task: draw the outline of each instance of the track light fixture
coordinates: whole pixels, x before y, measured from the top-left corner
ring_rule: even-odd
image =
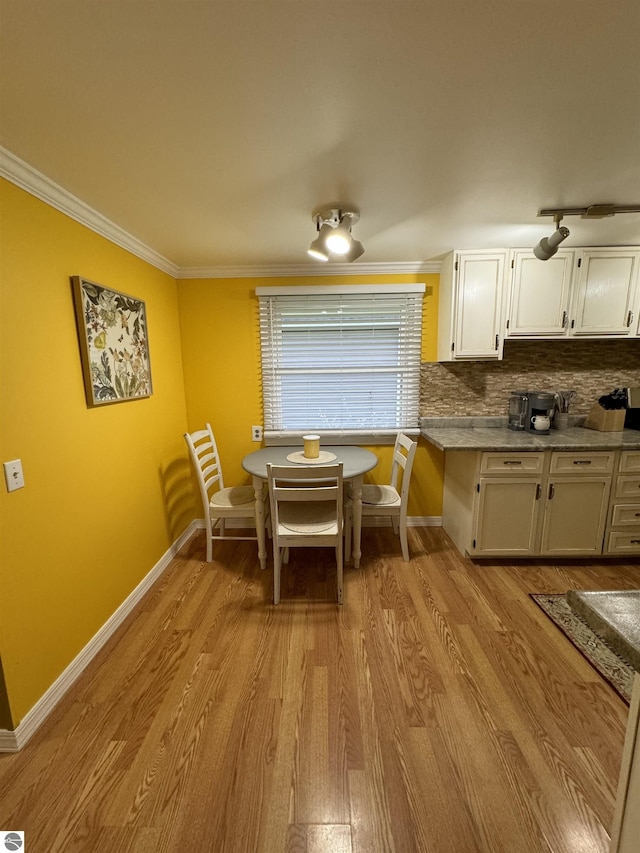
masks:
[[[556,254],[559,244],[569,236],[570,232],[568,228],[564,227],[560,227],[560,222],[563,216],[557,216],[554,220],[556,224],[556,231],[550,237],[542,239],[533,249],[534,254],[538,259],[546,261]]]
[[[308,250],[308,254],[317,260],[324,261],[331,259],[349,262],[356,260],[365,252],[361,243],[353,238],[351,231],[353,225],[359,221],[359,214],[358,210],[339,207],[327,207],[314,210],[312,216],[317,228],[317,237],[312,242]]]
[[[547,260],[557,253],[559,244],[569,236],[570,232],[566,227],[560,227],[560,223],[564,216],[579,215],[585,219],[592,219],[608,217],[620,213],[635,213],[640,212],[640,205],[593,204],[585,207],[539,209],[538,216],[553,216],[556,226],[556,230],[550,237],[542,239],[533,250],[536,257],[541,260]]]

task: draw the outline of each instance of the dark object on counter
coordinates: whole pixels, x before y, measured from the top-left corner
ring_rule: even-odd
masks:
[[[598,401],[602,408],[607,410],[611,410],[627,408],[628,400],[627,389],[615,389],[611,394],[600,397]]]
[[[634,387],[632,388],[624,389],[627,393],[627,408],[624,426],[629,429],[640,430],[640,388]]]

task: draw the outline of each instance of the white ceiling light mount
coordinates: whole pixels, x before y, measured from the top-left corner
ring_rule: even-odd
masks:
[[[542,209],[538,210],[538,216],[553,216],[556,227],[556,231],[547,238],[543,238],[535,247],[533,251],[536,257],[541,260],[547,260],[557,253],[559,244],[569,236],[569,229],[565,227],[560,227],[560,223],[564,216],[578,215],[585,219],[598,219],[613,216],[619,213],[635,213],[640,212],[640,205],[617,205],[605,203],[606,204],[595,204],[583,207]]]
[[[318,234],[309,247],[308,254],[312,257],[321,261],[336,260],[350,262],[356,260],[365,252],[361,243],[353,238],[351,232],[352,226],[358,222],[360,217],[359,211],[352,207],[342,206],[334,207],[321,207],[314,210],[312,214],[312,218],[316,225]]]

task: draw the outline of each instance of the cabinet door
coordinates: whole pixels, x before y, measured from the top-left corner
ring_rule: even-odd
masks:
[[[527,556],[535,553],[541,492],[541,479],[537,478],[507,477],[503,478],[480,478],[477,505],[474,544],[472,556],[502,555],[507,556]]]
[[[638,276],[640,252],[634,249],[614,249],[591,249],[578,251],[578,266],[571,320],[571,334],[575,335],[636,337],[638,320],[637,314]]]
[[[610,477],[588,477],[582,476],[577,478],[550,478],[547,489],[540,554],[545,555],[570,556],[601,554],[607,513],[611,481]]]
[[[507,325],[507,337],[566,337],[568,333],[571,284],[574,259],[574,252],[569,250],[561,250],[546,262],[537,259],[531,250],[514,250],[511,254],[511,292],[509,315]]]
[[[502,323],[505,259],[506,253],[461,253],[456,256],[456,302],[453,349],[453,358],[458,359],[470,358],[501,359],[503,342]]]

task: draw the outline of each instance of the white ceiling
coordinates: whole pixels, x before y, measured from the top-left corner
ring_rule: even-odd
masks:
[[[364,263],[431,261],[452,248],[531,246],[554,229],[551,218],[538,218],[538,208],[599,203],[640,204],[640,3],[636,0],[369,0],[244,0],[0,0],[0,144],[179,267],[308,264],[310,273],[319,267],[305,252],[315,233],[310,213],[319,203],[350,202],[361,208],[361,219],[353,233],[365,246]],[[599,220],[564,218],[572,233],[566,245],[640,244],[640,213]]]

